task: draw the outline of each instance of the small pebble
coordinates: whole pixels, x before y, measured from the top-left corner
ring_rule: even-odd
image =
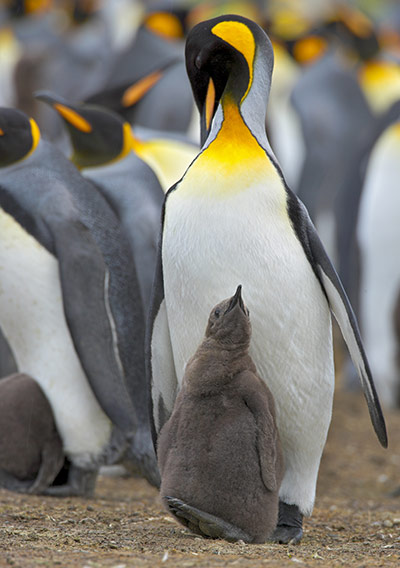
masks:
[[[384,527],[391,528],[393,527],[393,522],[391,520],[387,519],[385,521],[384,519],[383,525]]]

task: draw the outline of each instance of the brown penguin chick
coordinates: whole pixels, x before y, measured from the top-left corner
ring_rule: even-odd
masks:
[[[180,522],[197,534],[234,541],[239,540],[257,543],[265,542],[275,529],[278,515],[278,494],[283,474],[283,457],[276,425],[274,400],[268,388],[258,375],[254,364],[248,352],[251,334],[249,313],[242,300],[240,285],[234,296],[218,304],[212,311],[208,321],[205,338],[186,367],[182,388],[177,397],[173,412],[161,431],[158,441],[158,459],[161,476],[160,495],[168,511]]]
[[[0,487],[11,490],[30,493],[41,493],[54,481],[64,462],[64,456],[62,442],[56,428],[52,410],[48,401],[38,383],[31,377],[22,373],[16,373],[0,380]]]

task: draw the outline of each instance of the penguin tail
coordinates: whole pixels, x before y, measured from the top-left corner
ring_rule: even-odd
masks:
[[[200,510],[185,503],[179,499],[169,496],[164,496],[163,500],[166,505],[169,512],[182,524],[190,529],[191,531],[204,537],[225,539],[230,542],[234,542],[240,540],[249,543],[253,541],[253,537],[238,527],[229,523],[218,517]]]

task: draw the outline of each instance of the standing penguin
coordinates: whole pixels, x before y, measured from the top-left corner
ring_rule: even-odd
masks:
[[[36,377],[51,404],[66,456],[72,463],[67,485],[49,488],[55,494],[90,494],[93,490],[98,468],[106,458],[104,454],[109,447],[114,425],[121,431],[134,459],[140,463],[143,473],[156,483],[159,476],[149,434],[147,447],[140,443],[148,429],[148,423],[140,423],[135,405],[142,405],[143,398],[134,393],[146,392],[144,360],[144,317],[132,256],[115,214],[93,184],[83,178],[74,166],[52,145],[41,139],[39,130],[34,120],[14,109],[0,109],[0,164],[1,170],[0,193],[0,325],[17,363],[18,369]]]
[[[212,309],[203,341],[188,363],[172,415],[161,431],[158,446],[158,459],[161,476],[161,496],[167,508],[178,520],[195,532],[204,536],[218,537],[233,541],[240,539],[246,542],[264,542],[275,531],[278,515],[278,493],[284,470],[282,452],[275,420],[275,409],[271,392],[258,375],[254,364],[248,353],[251,334],[250,318],[241,296],[241,285],[234,296],[220,303]]]
[[[302,534],[302,517],[312,513],[319,465],[330,422],[334,387],[334,369],[330,309],[335,314],[360,376],[374,428],[382,445],[387,446],[386,428],[353,312],[339,279],[321,243],[304,206],[288,188],[267,140],[264,124],[273,63],[272,47],[264,31],[252,21],[236,16],[224,16],[198,24],[189,34],[186,47],[187,68],[196,101],[200,110],[203,146],[197,158],[180,181],[166,195],[151,317],[153,330],[148,339],[148,368],[151,382],[155,433],[159,432],[171,413],[177,393],[181,386],[185,365],[201,340],[209,309],[241,280],[246,289],[248,308],[253,315],[250,354],[262,379],[267,380],[276,404],[278,425],[286,468],[280,491],[279,523],[273,537],[279,542],[300,541]]]

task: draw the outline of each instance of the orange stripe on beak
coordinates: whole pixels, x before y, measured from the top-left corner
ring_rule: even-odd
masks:
[[[162,76],[162,71],[156,71],[141,79],[135,83],[127,89],[125,91],[122,97],[121,102],[124,107],[128,107],[134,105],[138,101],[159,81]]]
[[[75,111],[59,103],[53,105],[55,109],[63,118],[73,126],[79,130],[83,132],[88,133],[92,131],[92,127],[90,123]]]
[[[215,100],[215,86],[212,78],[210,78],[207,90],[205,105],[205,113],[206,127],[207,131],[209,131],[214,112]]]

